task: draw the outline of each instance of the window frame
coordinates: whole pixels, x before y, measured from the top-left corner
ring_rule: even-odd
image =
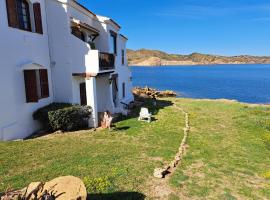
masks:
[[[121,53],[122,53],[121,57],[122,55],[122,65],[125,65],[125,50],[123,48]]]
[[[16,0],[16,6],[18,22],[18,28],[21,30],[32,32],[31,20],[30,9],[30,3],[26,0]],[[23,13],[23,9],[25,10],[25,13]],[[24,8],[23,8],[23,4],[26,7]],[[28,27],[24,26],[27,24]],[[25,16],[25,20],[24,18]]]
[[[26,103],[38,103],[39,100],[49,98],[50,96],[50,89],[49,84],[50,86],[48,74],[48,69],[30,69],[32,70],[24,70],[25,91],[26,99]],[[45,77],[41,77],[42,71],[43,71],[46,70],[46,75],[47,79],[45,82],[48,84],[44,84],[42,78],[44,78]],[[27,71],[28,71],[28,75],[32,73],[33,76],[32,79],[26,76]],[[34,86],[29,86],[29,80],[32,81],[35,79],[33,85]],[[47,92],[46,96],[44,92],[45,89]],[[45,88],[46,87],[48,88]],[[34,90],[36,91],[33,91]]]
[[[126,86],[124,81],[122,84],[122,98],[124,99],[126,96]]]
[[[112,37],[113,41],[113,44],[112,42],[113,48],[112,47],[113,50],[113,54],[116,55],[117,55],[117,33],[111,30],[110,33],[110,41]]]

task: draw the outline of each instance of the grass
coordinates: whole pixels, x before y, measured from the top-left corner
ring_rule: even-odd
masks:
[[[270,116],[270,107],[256,106],[251,106],[233,102],[184,99],[166,99],[159,102],[157,108],[150,107],[156,120],[151,123],[138,122],[135,117],[118,122],[113,130],[84,131],[59,135],[51,135],[26,141],[6,142],[0,142],[0,191],[4,191],[7,187],[20,188],[34,181],[46,181],[62,175],[74,175],[86,180],[86,184],[90,193],[102,193],[90,196],[91,199],[144,199],[146,195],[150,200],[153,193],[151,187],[154,183],[152,175],[154,168],[159,167],[173,159],[176,153],[183,136],[184,116],[170,105],[170,100],[190,113],[191,130],[188,141],[189,148],[187,154],[184,158],[182,163],[172,175],[162,184],[167,184],[173,192],[167,199],[207,199],[270,199],[270,132],[269,128]]]

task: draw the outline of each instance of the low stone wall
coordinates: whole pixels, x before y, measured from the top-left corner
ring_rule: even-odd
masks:
[[[175,156],[174,160],[171,161],[169,165],[167,165],[162,168],[156,168],[154,171],[154,177],[159,178],[163,178],[168,174],[172,173],[173,169],[175,169],[181,162],[183,158],[184,154],[186,150],[185,146],[187,142],[188,135],[190,131],[189,118],[189,117],[188,113],[183,110],[183,109],[178,107],[174,105],[175,108],[180,111],[185,115],[185,126],[183,130],[184,131],[184,135],[181,143],[177,153]]]

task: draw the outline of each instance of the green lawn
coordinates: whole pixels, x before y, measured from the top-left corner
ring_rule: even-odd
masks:
[[[249,106],[235,102],[182,99],[168,99],[159,101],[157,108],[150,108],[155,115],[155,121],[151,123],[138,122],[135,117],[116,123],[116,127],[111,130],[84,131],[59,135],[51,135],[26,141],[8,142],[0,142],[0,191],[4,191],[7,187],[21,188],[33,181],[46,181],[62,175],[72,175],[84,178],[90,194],[90,199],[143,199],[157,199],[201,199],[270,199],[270,107]],[[183,114],[170,105],[172,102],[186,110],[190,115],[191,131],[188,140],[188,149],[185,157],[174,173],[164,180],[154,179],[152,175],[154,168],[162,166],[173,159],[177,151],[183,136],[184,118]],[[91,194],[100,192],[103,194]],[[162,192],[157,192],[156,188]]]

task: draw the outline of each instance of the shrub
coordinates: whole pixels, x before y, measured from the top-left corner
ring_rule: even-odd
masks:
[[[77,106],[68,107],[61,109],[60,109],[53,111],[48,112],[48,116],[50,124],[51,127],[53,131],[61,130],[64,131],[70,131],[79,130],[87,127],[88,125],[88,120],[90,116],[91,112],[91,110],[89,106],[83,106],[75,105]]]
[[[66,131],[70,131],[82,129],[87,127],[88,125],[88,120],[91,114],[91,109],[89,106],[85,106],[75,105],[64,103],[53,103],[49,105],[42,108],[38,110],[32,115],[35,120],[39,120],[42,124],[44,129],[45,129],[49,131],[55,131],[59,130]]]
[[[48,114],[50,111],[54,111],[65,108],[73,106],[71,105],[73,104],[63,103],[53,103],[41,108],[34,112],[33,116],[34,120],[37,120],[42,123],[43,129],[48,130],[52,130],[51,126],[50,125]]]
[[[87,190],[87,192],[92,193],[105,193],[109,191],[112,186],[112,184],[109,179],[108,177],[103,177],[95,178],[85,177],[84,176],[83,181]]]

